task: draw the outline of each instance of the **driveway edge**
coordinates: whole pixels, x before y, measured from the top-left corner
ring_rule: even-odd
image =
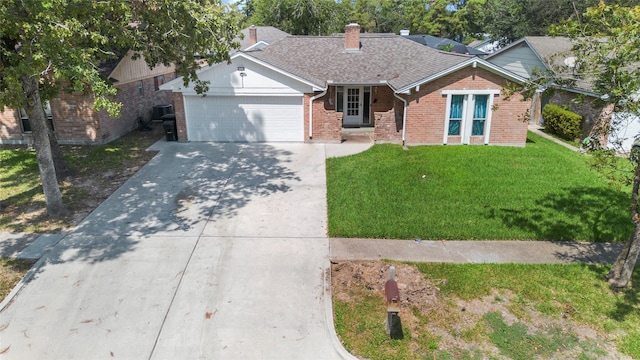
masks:
[[[335,330],[333,304],[331,286],[332,280],[331,263],[329,260],[329,266],[325,270],[325,274],[323,274],[325,319],[325,322],[332,345],[337,353],[342,359],[349,360],[356,360],[358,359],[346,350],[340,340]]]

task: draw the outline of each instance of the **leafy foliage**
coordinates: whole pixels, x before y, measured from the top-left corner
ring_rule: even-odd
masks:
[[[542,111],[543,116],[545,120],[545,126],[553,133],[566,140],[572,141],[579,137],[581,133],[580,127],[582,120],[582,116],[559,106],[552,104],[547,104]]]
[[[0,11],[4,14],[0,20],[0,106],[22,107],[26,99],[20,81],[22,75],[36,77],[41,85],[40,94],[43,101],[51,100],[59,91],[85,92],[94,94],[96,108],[106,108],[114,116],[118,114],[119,107],[110,98],[116,91],[100,71],[100,65],[109,60],[117,60],[128,48],[135,52],[134,58],[144,57],[149,66],[176,64],[177,73],[186,76],[185,81],[195,81],[203,90],[207,84],[198,81],[195,71],[201,67],[196,60],[202,58],[210,63],[228,60],[228,51],[235,46],[233,39],[238,34],[240,13],[218,1],[199,1],[193,0],[176,2],[168,0],[136,1],[110,0],[106,1],[62,0],[1,2]]]

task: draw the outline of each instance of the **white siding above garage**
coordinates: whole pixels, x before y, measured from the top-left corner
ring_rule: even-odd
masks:
[[[185,96],[185,115],[187,119],[187,136],[190,141],[252,142],[304,141],[303,107],[303,96],[215,96],[211,97],[191,96]]]

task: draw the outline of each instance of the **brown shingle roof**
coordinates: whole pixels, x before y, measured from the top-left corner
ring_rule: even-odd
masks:
[[[359,51],[345,51],[345,36],[289,36],[261,50],[246,52],[251,56],[321,86],[329,82],[340,84],[370,84],[387,83],[395,89],[398,89],[447,69],[469,59],[469,56],[448,53],[432,49],[397,35],[389,34],[365,34],[360,37],[361,47]]]
[[[281,30],[271,26],[256,26],[256,33],[258,42],[263,41],[269,44],[271,44],[289,35],[289,34]],[[251,46],[250,41],[249,32],[249,28],[246,28],[240,31],[243,36],[241,40],[239,36],[236,40],[240,43],[240,50],[243,50]]]

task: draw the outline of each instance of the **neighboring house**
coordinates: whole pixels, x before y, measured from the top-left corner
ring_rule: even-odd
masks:
[[[409,30],[401,30],[400,35],[407,39],[411,40],[438,50],[447,51],[460,54],[464,54],[481,56],[486,55],[486,53],[473,47],[465,45],[456,41],[450,39],[437,37],[430,35],[421,35],[423,34],[410,35]]]
[[[571,54],[572,44],[570,39],[565,37],[532,36],[521,39],[487,56],[486,60],[528,79],[534,79],[539,71],[552,71],[556,73],[561,70],[570,75],[572,71],[575,59]],[[587,135],[592,128],[600,121],[608,122],[612,114],[613,110],[611,106],[605,107],[598,106],[595,101],[601,96],[594,92],[589,82],[581,80],[576,82],[571,87],[549,84],[550,91],[539,92],[533,98],[531,111],[531,121],[537,124],[543,124],[541,113],[542,107],[548,103],[565,106],[570,110],[583,116],[583,132]],[[578,102],[571,101],[582,95],[584,99]],[[630,132],[625,128],[620,130],[626,133]],[[604,137],[601,142],[609,142]],[[629,134],[622,136],[628,138]],[[630,144],[627,138],[626,143]]]
[[[165,84],[160,88],[173,91],[179,141],[341,141],[343,127],[370,127],[376,141],[412,144],[488,144],[525,146],[528,125],[521,119],[529,106],[519,94],[505,100],[499,93],[507,82],[523,83],[525,79],[477,57],[439,51],[392,34],[361,34],[359,24],[348,24],[344,35],[328,36],[287,36],[269,45],[234,53],[230,62],[205,67],[198,72],[200,78],[211,82],[206,96],[199,95],[190,87],[184,87],[181,78]]]
[[[167,67],[160,65],[150,70],[143,59],[133,60],[131,51],[127,51],[118,61],[106,63],[98,70],[111,81],[118,90],[115,101],[123,103],[119,119],[109,116],[104,110],[94,111],[92,95],[62,92],[48,103],[45,108],[48,118],[52,125],[58,142],[62,144],[101,144],[109,142],[131,131],[139,126],[138,117],[150,122],[154,106],[171,104],[172,98],[170,93],[159,90],[159,86],[175,78],[174,66]],[[31,128],[28,117],[22,109],[5,109],[0,114],[0,144],[31,144]]]
[[[146,122],[157,116],[157,110],[154,115],[154,107],[165,108],[174,101],[171,92],[158,90],[161,85],[175,78],[175,67],[159,65],[150,70],[143,58],[133,60],[131,50],[116,60],[101,65],[100,72],[109,79],[118,90],[115,101],[123,103],[120,118],[112,118],[104,111],[94,111],[91,95],[62,93],[45,106],[45,111],[53,127],[58,142],[62,144],[100,144],[109,142],[131,131],[139,126],[138,118]],[[32,142],[31,129],[27,114],[21,109],[5,109],[0,114],[0,144],[26,144]],[[258,49],[283,38],[289,34],[273,27],[252,27],[240,31],[242,35],[237,38],[241,49],[253,48]]]

